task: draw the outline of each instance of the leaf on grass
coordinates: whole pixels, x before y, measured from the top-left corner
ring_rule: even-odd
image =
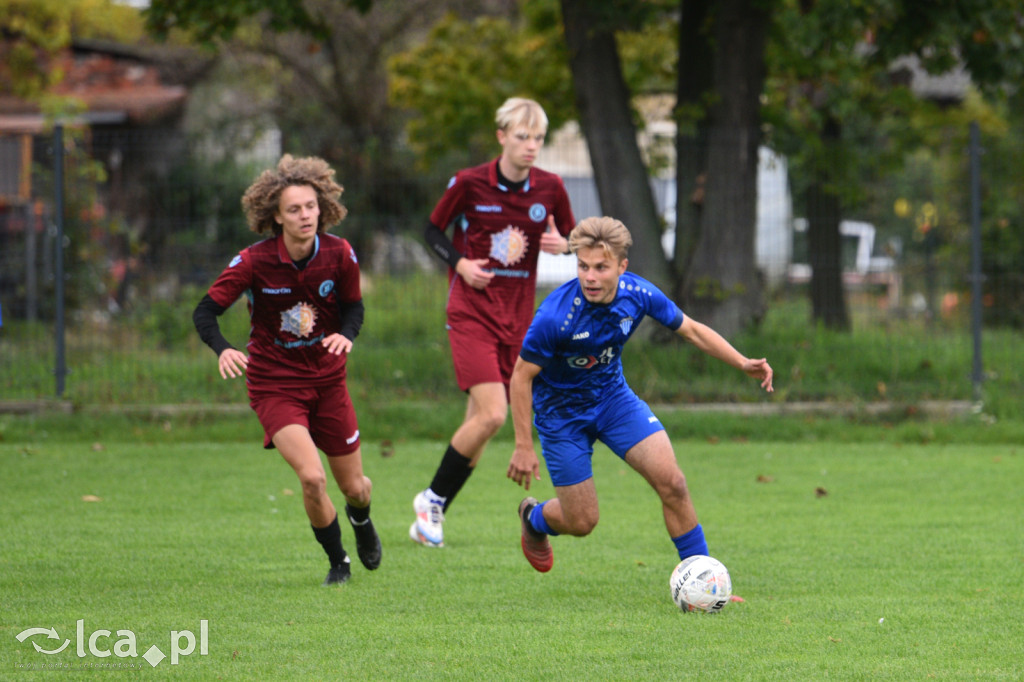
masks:
[[[94,442],[91,448],[93,452],[97,452],[102,451],[104,450],[104,446],[100,443],[98,442]]]
[[[829,638],[828,638],[830,642],[836,643],[840,643],[843,641],[839,638],[834,638],[830,636]]]
[[[394,444],[389,440],[386,439],[381,441],[380,448],[380,453],[382,458],[391,458],[394,454]]]
[[[828,495],[828,491],[822,487],[817,487],[815,490],[815,495],[819,498],[824,497]]]
[[[85,502],[101,502],[103,499],[95,495],[87,494],[82,496],[81,500]]]
[[[770,483],[774,481],[774,478],[771,476],[762,474],[757,476],[756,481],[762,483]]]
[[[282,490],[282,495],[287,496],[292,496],[294,495],[294,491],[288,488],[286,488]]]

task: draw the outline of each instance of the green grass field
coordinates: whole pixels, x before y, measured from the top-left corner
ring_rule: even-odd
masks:
[[[320,587],[328,565],[309,528],[293,474],[276,453],[260,450],[254,416],[222,439],[206,439],[180,427],[108,428],[74,434],[38,431],[30,438],[10,426],[0,439],[3,542],[0,557],[0,678],[51,679],[55,669],[102,676],[132,664],[134,672],[185,679],[562,680],[691,679],[741,680],[1024,679],[1024,445],[993,444],[685,439],[671,430],[713,553],[730,567],[736,593],[746,599],[713,616],[682,613],[671,603],[667,581],[677,559],[663,526],[656,497],[638,476],[603,448],[594,456],[602,520],[588,539],[555,538],[555,567],[549,575],[534,573],[520,553],[515,508],[524,493],[503,476],[512,445],[505,439],[492,444],[479,469],[448,514],[445,549],[425,549],[408,541],[412,495],[428,481],[441,453],[442,441],[396,439],[392,456],[383,458],[380,440],[364,442],[365,468],[374,481],[373,517],[384,543],[384,564],[371,574],[355,562],[351,583],[339,588]],[[154,646],[169,657],[153,667],[141,656]],[[187,650],[189,633],[197,639],[195,650],[172,664],[171,649]],[[17,636],[30,628],[52,628],[59,637]],[[542,498],[552,494],[546,478],[532,492]],[[76,628],[81,620],[85,656],[79,658]],[[347,548],[354,550],[351,529],[342,525]],[[205,620],[207,652],[200,653]]]

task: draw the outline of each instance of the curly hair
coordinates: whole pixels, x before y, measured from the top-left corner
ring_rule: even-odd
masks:
[[[286,188],[293,186],[309,186],[316,192],[320,213],[317,230],[318,234],[341,222],[347,214],[347,209],[338,201],[344,188],[334,180],[335,171],[322,159],[317,157],[294,158],[289,154],[285,154],[278,163],[276,169],[263,171],[244,193],[241,202],[250,230],[257,233],[271,232],[275,235],[281,235],[282,228],[275,219],[281,195]]]

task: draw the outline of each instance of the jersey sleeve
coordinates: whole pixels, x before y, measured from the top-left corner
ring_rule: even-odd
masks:
[[[350,243],[343,239],[343,252],[338,264],[338,279],[335,289],[335,293],[339,303],[354,303],[362,300],[360,280],[360,270],[356,254]]]
[[[555,356],[558,342],[558,327],[550,315],[548,307],[542,303],[529,327],[520,350],[520,356],[525,360],[545,368]]]
[[[442,230],[446,230],[456,216],[463,212],[462,205],[467,183],[460,172],[452,176],[444,193],[436,205],[430,216],[430,222]]]
[[[225,269],[218,277],[208,290],[208,294],[214,302],[224,308],[228,308],[247,290],[251,288],[252,282],[252,255],[250,249],[246,248],[234,257]]]
[[[684,314],[680,308],[660,290],[652,286],[652,294],[649,298],[648,315],[672,331],[676,331],[683,322]]]
[[[554,214],[557,229],[562,236],[567,237],[576,224],[570,201],[562,179],[556,175],[556,179],[558,183],[559,190],[554,207]]]

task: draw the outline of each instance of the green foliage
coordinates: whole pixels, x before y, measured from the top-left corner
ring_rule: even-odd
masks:
[[[157,37],[165,39],[174,30],[182,30],[193,34],[198,41],[213,45],[215,39],[229,40],[238,29],[256,15],[264,14],[270,18],[269,28],[276,32],[300,31],[322,41],[330,35],[330,28],[324,16],[315,9],[309,9],[306,4],[289,0],[220,0],[214,3],[203,0],[152,0],[145,14],[147,29]],[[345,0],[345,4],[364,12],[371,7],[373,0]]]
[[[577,119],[559,6],[554,0],[524,0],[520,5],[521,15],[517,21],[496,17],[483,17],[467,22],[451,14],[436,24],[424,42],[393,57],[389,63],[391,104],[410,113],[406,128],[408,138],[422,165],[433,167],[443,159],[447,168],[483,161],[495,153],[494,130],[494,110],[509,96],[528,96],[542,103],[549,118],[549,133],[557,130],[567,121]],[[614,23],[626,80],[635,93],[663,92],[673,90],[676,43],[675,23],[668,19],[672,2],[615,2],[602,5],[604,19]]]
[[[388,65],[390,76],[390,100],[396,107],[416,113],[406,123],[409,141],[423,163],[432,166],[454,149],[465,149],[460,165],[482,161],[494,155],[496,149],[494,111],[509,96],[529,96],[541,102],[549,118],[549,130],[554,131],[570,117],[572,109],[571,89],[559,22],[554,20],[541,26],[513,23],[501,17],[483,17],[467,22],[450,13],[436,25],[422,44],[391,58]]]
[[[0,0],[0,31],[4,35],[0,45],[0,92],[9,93],[25,99],[37,99],[63,79],[58,55],[70,45],[72,38],[102,38],[128,43],[138,40],[142,35],[140,18],[137,10],[106,0]]]
[[[554,538],[555,568],[541,576],[521,556],[514,510],[523,493],[504,477],[511,441],[494,442],[446,519],[447,548],[429,551],[407,540],[411,496],[433,472],[446,441],[396,441],[385,459],[376,439],[363,441],[364,468],[374,483],[373,517],[385,551],[380,569],[368,573],[353,559],[353,580],[339,589],[320,588],[327,561],[312,537],[295,476],[275,451],[265,452],[253,417],[249,429],[213,443],[198,440],[176,421],[150,428],[102,418],[69,440],[56,430],[0,443],[5,470],[0,518],[5,534],[0,591],[18,596],[5,605],[0,666],[36,680],[53,674],[26,667],[59,663],[86,671],[85,664],[133,663],[149,673],[192,679],[541,679],[1013,679],[1020,669],[1024,601],[1012,578],[1022,559],[1019,520],[1007,507],[1024,485],[1024,454],[1019,446],[809,443],[715,442],[675,435],[674,443],[713,553],[730,568],[736,593],[744,599],[714,617],[681,613],[670,602],[667,580],[677,558],[665,532],[657,499],[642,479],[602,447],[594,454],[595,477],[601,499],[601,520],[590,538]],[[152,669],[140,656],[153,644],[167,654],[170,631],[199,633],[200,620],[208,620],[209,647]],[[130,630],[137,636],[139,657],[98,659],[87,652],[91,632]],[[72,644],[60,654],[45,656],[14,636],[28,627],[52,627]],[[75,656],[74,632],[83,620],[86,657]],[[542,499],[553,495],[546,477],[530,491]],[[97,639],[97,647],[112,650],[120,634]],[[351,529],[342,521],[343,542],[353,550]],[[344,502],[332,481],[329,492],[338,507]],[[348,613],[359,625],[338,626]]]
[[[63,74],[55,68],[54,60],[58,52],[70,42],[69,18],[64,0],[0,0],[0,29],[4,35],[0,45],[0,92],[9,92],[23,98],[34,98],[61,80]]]

